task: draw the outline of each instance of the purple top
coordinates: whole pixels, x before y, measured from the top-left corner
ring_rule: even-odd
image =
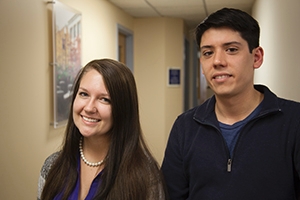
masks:
[[[96,193],[99,185],[101,184],[101,176],[103,171],[101,171],[95,178],[92,182],[91,186],[87,195],[85,199],[86,200],[92,200],[92,199]],[[68,200],[77,200],[78,198],[80,187],[80,157],[78,157],[78,165],[77,170],[78,174],[76,184],[74,189],[68,198]],[[61,192],[53,199],[56,200],[61,200],[62,198],[63,193]]]

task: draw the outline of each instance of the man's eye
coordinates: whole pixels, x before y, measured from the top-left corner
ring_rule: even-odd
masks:
[[[202,55],[207,57],[208,56],[212,55],[212,51],[204,51],[202,54]]]
[[[227,51],[231,53],[237,52],[239,50],[236,48],[229,48],[225,51]]]

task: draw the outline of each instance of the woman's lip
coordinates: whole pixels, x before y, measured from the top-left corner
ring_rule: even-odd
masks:
[[[88,122],[98,122],[101,120],[97,119],[88,117],[82,115],[83,120],[87,121]]]

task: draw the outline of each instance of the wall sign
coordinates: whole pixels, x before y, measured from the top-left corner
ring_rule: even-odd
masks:
[[[181,72],[180,68],[169,68],[168,71],[168,86],[180,86]]]

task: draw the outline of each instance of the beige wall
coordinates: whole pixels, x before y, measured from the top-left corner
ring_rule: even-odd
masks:
[[[135,72],[140,100],[141,116],[141,121],[144,133],[151,149],[160,164],[161,163],[167,138],[173,122],[178,114],[182,113],[183,101],[183,88],[182,84],[178,87],[167,87],[167,73],[169,67],[177,67],[181,69],[182,73],[183,59],[183,42],[184,38],[183,33],[183,21],[179,19],[161,18],[149,18],[147,19],[135,19],[134,38],[134,54]]]
[[[300,53],[299,49],[300,45],[299,34],[300,36],[300,27],[299,23],[300,15],[300,0],[256,0],[253,9],[253,16],[259,21],[261,28],[261,45],[265,51],[265,58],[264,63],[261,68],[256,71],[255,80],[256,83],[262,83],[268,86],[279,96],[295,100],[300,101],[300,92],[299,88],[300,82],[299,78],[300,74],[299,59]]]
[[[52,61],[51,34],[51,14],[44,0],[0,0],[0,86],[1,90],[0,105],[1,116],[0,125],[1,129],[0,152],[0,199],[35,199],[36,197],[38,175],[45,158],[51,153],[58,149],[62,141],[64,128],[54,129],[50,124],[52,120],[52,67],[48,64]],[[151,148],[156,158],[161,162],[166,140],[171,124],[177,115],[182,109],[182,87],[176,88],[166,88],[166,73],[169,66],[182,67],[183,22],[181,20],[160,18],[150,22],[151,27],[147,30],[147,25],[129,16],[104,0],[62,0],[60,1],[82,13],[82,65],[93,59],[107,57],[117,59],[117,23],[134,32],[134,68],[139,92],[142,127]],[[146,36],[141,36],[145,32]]]

